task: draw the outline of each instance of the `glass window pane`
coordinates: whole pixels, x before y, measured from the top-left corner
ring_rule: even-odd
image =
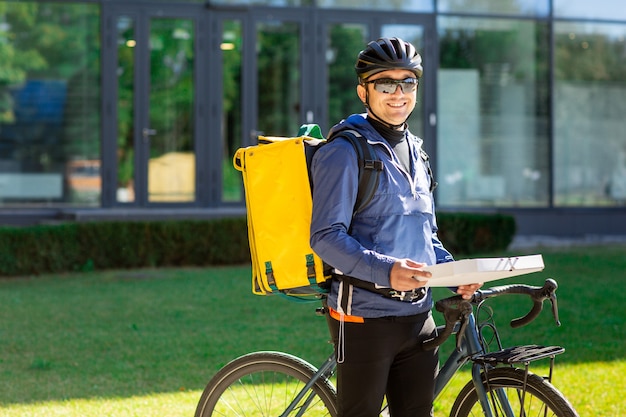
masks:
[[[211,3],[213,5],[262,5],[276,7],[284,7],[289,6],[293,7],[302,6],[313,6],[313,0],[212,0]],[[201,2],[206,4],[206,0],[194,0],[197,2]],[[183,2],[188,0],[174,0],[177,1]],[[158,0],[161,1],[172,1],[170,0]]]
[[[554,136],[555,204],[561,206],[600,206],[624,204],[626,198],[626,118],[626,25],[575,23],[555,23],[555,72],[554,115],[555,121]]]
[[[329,38],[327,44],[326,57],[328,68],[328,116],[329,125],[332,126],[351,114],[364,113],[365,109],[356,95],[357,78],[354,68],[357,56],[367,42],[367,27],[363,24],[333,24],[328,27]]]
[[[225,20],[223,26],[221,49],[222,53],[223,119],[223,136],[225,152],[223,158],[223,175],[222,200],[227,202],[242,201],[243,197],[242,180],[241,174],[233,167],[233,157],[236,150],[242,146],[242,110],[241,87],[242,59],[242,26],[240,21]]]
[[[313,0],[211,0],[210,5],[265,5],[274,7],[297,6],[313,6]],[[151,2],[160,3],[197,3],[208,4],[206,0],[151,0]],[[112,0],[103,0],[107,2]]]
[[[149,39],[150,51],[150,83],[149,126],[143,127],[143,141],[150,143],[148,169],[148,192],[150,202],[182,202],[195,200],[195,177],[194,114],[194,21],[183,19],[164,19],[152,19]]]
[[[451,12],[481,14],[501,14],[527,16],[547,16],[549,11],[549,0],[512,0],[508,1],[498,0],[439,0],[437,3],[437,12]]]
[[[116,198],[118,202],[131,202],[135,201],[134,184],[134,176],[135,172],[134,165],[134,104],[135,50],[136,44],[135,23],[132,18],[123,16],[117,19],[117,78],[118,82],[117,129],[117,189]]]
[[[432,12],[434,9],[433,0],[332,0],[231,0],[213,0],[210,4],[217,5],[261,5],[275,7],[283,7],[314,6],[324,8],[350,8],[380,10],[409,10],[415,12]],[[163,2],[181,2],[189,0],[156,0]],[[197,2],[204,2],[207,0],[191,0]]]
[[[621,0],[596,0],[592,1],[586,0],[554,0],[554,16],[560,18],[573,18],[596,19],[621,20],[626,19],[626,10],[625,3]]]
[[[433,12],[434,10],[433,0],[318,0],[316,3],[317,7],[324,8],[339,8],[348,9],[371,10],[394,10],[416,12]]]
[[[23,2],[3,2],[4,13],[0,21],[0,62],[2,66],[0,73],[0,207],[21,206],[39,207],[54,204],[89,206],[99,205],[101,190],[100,161],[100,77],[99,10],[97,4]]]
[[[298,23],[276,21],[259,23],[257,27],[258,114],[258,130],[265,134],[273,136],[293,136],[299,131],[300,109],[300,34]]]
[[[440,18],[440,69],[438,73],[438,140],[437,155],[438,201],[440,206],[546,206],[548,202],[549,174],[548,121],[548,99],[547,46],[548,42],[547,27],[541,23],[513,20]]]

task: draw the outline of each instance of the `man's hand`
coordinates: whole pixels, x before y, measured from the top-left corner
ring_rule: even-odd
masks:
[[[456,293],[462,295],[463,298],[467,300],[471,299],[472,295],[484,284],[480,283],[473,283],[475,284],[462,285],[457,288]]]
[[[427,286],[428,279],[433,275],[430,272],[421,270],[426,264],[413,261],[409,259],[403,259],[395,262],[390,273],[390,287],[397,291],[410,291],[416,288]]]

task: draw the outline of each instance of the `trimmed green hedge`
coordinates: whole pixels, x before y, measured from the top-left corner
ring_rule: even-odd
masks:
[[[457,213],[439,213],[437,217],[439,230],[438,235],[445,247],[454,255],[468,255],[503,251],[510,245],[516,232],[516,224],[513,216],[501,214]]]
[[[246,263],[250,261],[246,223],[246,218],[228,218],[230,219],[207,220],[66,223],[55,225],[40,225],[28,227],[0,227],[0,276],[32,275],[62,272],[153,267],[202,266]],[[440,239],[454,255],[470,255],[505,250],[515,234],[515,223],[513,217],[500,215],[451,213],[439,213],[438,218]]]
[[[148,267],[204,266],[250,262],[245,219],[221,219],[208,221],[93,222],[83,223],[68,223],[56,225],[43,225],[21,228],[0,228],[0,275],[10,276],[86,270],[122,269]]]

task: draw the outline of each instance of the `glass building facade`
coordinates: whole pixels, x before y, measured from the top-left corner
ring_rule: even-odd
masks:
[[[258,134],[294,136],[302,123],[318,123],[324,131],[349,114],[364,111],[355,94],[354,58],[367,41],[383,36],[398,36],[414,43],[423,55],[425,70],[415,111],[410,120],[411,131],[424,138],[439,184],[436,197],[439,210],[513,213],[521,234],[564,235],[626,234],[626,9],[619,0],[345,0],[229,0],[195,1],[162,0],[0,1],[0,224],[23,224],[62,219],[212,217],[245,213],[241,176],[231,165],[235,149],[255,143]]]

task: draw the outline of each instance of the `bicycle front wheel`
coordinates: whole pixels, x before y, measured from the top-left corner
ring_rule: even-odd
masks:
[[[488,381],[482,373],[483,383],[488,395],[493,414],[497,416],[531,417],[535,416],[548,417],[578,417],[577,413],[567,399],[551,384],[540,376],[529,373],[525,381],[525,370],[514,368],[498,368],[487,371]],[[484,416],[474,384],[471,380],[462,390],[454,403],[450,416],[459,417]]]
[[[216,374],[207,385],[202,395],[196,410],[195,417],[215,417],[219,416],[238,417],[252,416],[259,417],[291,416],[296,415],[311,417],[337,416],[336,405],[336,393],[332,384],[325,378],[320,378],[302,400],[297,403],[290,414],[284,413],[304,387],[312,378],[317,370],[307,362],[292,355],[278,352],[255,352],[238,358],[229,363]]]

